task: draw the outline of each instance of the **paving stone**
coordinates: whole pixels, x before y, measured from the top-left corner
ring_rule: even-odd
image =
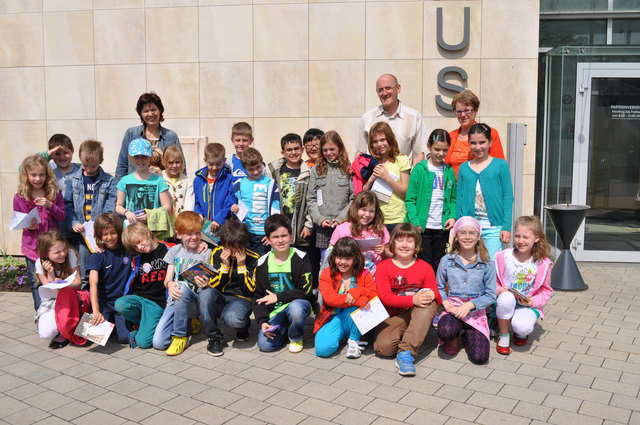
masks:
[[[413,413],[415,409],[414,407],[398,404],[380,399],[375,399],[369,404],[363,410],[391,419],[398,421],[404,421],[409,415]]]
[[[350,391],[354,391],[363,394],[367,394],[379,385],[377,384],[361,380],[350,376],[344,376],[336,381],[333,385],[339,388]]]
[[[574,413],[559,409],[555,409],[549,419],[549,423],[559,425],[599,425],[602,423],[602,419],[586,415]]]
[[[278,406],[272,405],[263,410],[260,415],[260,419],[264,420],[268,423],[279,425],[295,425],[297,424],[306,418],[306,415],[287,409]]]
[[[136,423],[139,423],[145,419],[161,411],[162,410],[158,407],[145,403],[135,402],[137,403],[116,412],[118,415],[123,417]]]
[[[77,425],[111,425],[109,424],[119,425],[125,422],[125,419],[110,413],[104,411],[98,410],[94,410],[77,418],[71,422]]]
[[[511,412],[517,403],[517,401],[512,399],[507,398],[479,392],[475,392],[466,402],[468,404],[495,410],[501,411],[505,413]]]
[[[594,402],[608,403],[612,397],[612,393],[595,389],[576,386],[572,385],[568,385],[563,394],[565,396],[574,398],[578,399],[587,400]]]
[[[584,414],[595,417],[607,419],[623,423],[627,423],[630,417],[631,411],[627,409],[623,409],[589,401],[584,401],[579,409],[578,413]]]
[[[141,422],[144,425],[170,424],[173,425],[190,425],[195,423],[195,421],[185,416],[176,414],[165,410],[158,413],[147,418]]]
[[[597,389],[625,395],[638,395],[638,385],[634,385],[622,383],[596,377],[591,387]]]
[[[14,413],[14,414],[4,418],[5,421],[11,424],[18,425],[23,425],[32,424],[50,417],[50,414],[40,409],[33,407],[19,412]]]
[[[508,423],[511,425],[528,425],[530,421],[528,418],[521,417],[510,414],[489,409],[485,409],[475,421],[479,424],[493,425],[497,423]]]
[[[479,407],[452,401],[443,409],[440,413],[447,416],[453,417],[467,421],[473,422],[480,415],[484,409]]]
[[[503,384],[490,381],[483,379],[474,378],[465,388],[469,390],[492,394],[496,394],[500,391],[503,386]]]
[[[304,401],[307,397],[300,394],[296,392],[292,392],[283,390],[275,394],[271,397],[264,401],[268,404],[290,409],[298,405]],[[359,396],[356,393],[355,396]]]
[[[333,422],[339,423],[345,425],[367,425],[371,423],[378,418],[377,416],[368,412],[363,411],[354,409],[347,409],[334,418]]]
[[[201,401],[206,403],[210,403],[220,407],[225,407],[233,403],[242,398],[242,395],[237,394],[233,392],[218,388],[217,389],[215,386],[208,389],[207,391],[194,395],[193,398]]]
[[[437,413],[441,412],[448,403],[449,405],[449,400],[443,398],[415,392],[410,392],[400,400],[399,399],[399,403],[405,404],[413,407],[422,409],[426,411]]]
[[[543,405],[548,407],[560,409],[573,412],[577,412],[579,408],[582,403],[582,400],[577,399],[554,394],[549,394],[543,403]]]
[[[222,424],[236,416],[237,416],[237,413],[209,404],[202,404],[189,411],[185,412],[183,416],[205,423],[212,424]]]
[[[300,388],[296,389],[296,393],[310,397],[326,401],[330,401],[336,398],[345,392],[345,390],[332,386],[320,384],[314,382],[310,382]]]
[[[294,410],[308,415],[327,420],[331,420],[340,414],[346,408],[337,406],[334,404],[317,399],[308,398],[294,408]]]
[[[529,418],[534,420],[538,420],[543,422],[547,421],[553,411],[553,408],[541,406],[539,403],[532,403],[525,401],[519,401],[511,413],[515,415]]]
[[[523,401],[540,405],[548,395],[546,392],[539,391],[532,389],[526,389],[515,386],[509,385],[504,385],[499,392],[497,396]]]

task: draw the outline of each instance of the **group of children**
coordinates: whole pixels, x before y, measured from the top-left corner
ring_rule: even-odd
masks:
[[[88,139],[79,146],[80,166],[70,163],[74,148],[67,136],[53,136],[47,153],[27,157],[22,164],[14,211],[27,212],[36,207],[41,218],[23,231],[22,250],[30,270],[37,326],[41,337],[51,339],[50,348],[87,342],[72,333],[82,313],[91,313],[93,325],[106,320],[115,323],[117,341],[134,347],[164,349],[169,356],[179,355],[188,347],[191,335],[200,332],[208,338],[207,353],[221,356],[226,342],[217,319],[236,331],[236,340],[248,341],[252,312],[259,327],[258,346],[261,351],[275,351],[287,344],[291,353],[302,351],[305,320],[314,312],[315,355],[330,357],[346,339],[348,358],[357,358],[366,344],[351,314],[360,307],[366,310],[377,296],[391,316],[375,327],[373,348],[378,355],[394,357],[400,375],[415,375],[414,361],[432,323],[436,325],[444,354],[457,354],[461,335],[472,363],[483,364],[489,359],[488,311],[494,304],[500,331],[496,350],[503,355],[510,353],[510,323],[515,331],[514,344],[524,345],[551,294],[549,248],[538,217],[520,217],[515,224],[514,249],[500,250],[511,238],[512,189],[507,162],[490,156],[491,129],[483,123],[469,129],[469,144],[474,157],[460,167],[458,178],[444,161],[451,141],[446,130],[434,130],[428,138],[428,157],[411,169],[409,158],[400,154],[393,131],[384,121],[374,124],[369,133],[369,153],[351,163],[339,133],[311,129],[302,137],[292,133],[281,138],[282,158],[265,166],[261,153],[254,147],[250,125],[242,122],[233,125],[231,140],[236,152],[226,157],[223,144],[208,143],[204,150],[205,166],[197,171],[194,179],[184,175],[185,162],[179,147],[168,147],[163,154],[164,171],[155,175],[149,167],[154,150],[145,138],[131,141],[128,152],[135,170],[118,181],[102,170],[103,152],[102,143]],[[191,282],[179,276],[198,261],[210,266],[211,277],[196,276]],[[50,283],[76,274],[68,286],[57,291],[41,290]],[[92,253],[83,235],[92,224],[97,245]],[[216,246],[202,241],[203,231],[220,239]],[[301,159],[305,149],[309,160]]]

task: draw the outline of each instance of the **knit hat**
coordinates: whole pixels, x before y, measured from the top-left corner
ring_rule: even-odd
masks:
[[[478,235],[481,235],[482,231],[480,224],[477,219],[469,216],[464,216],[457,220],[451,232],[453,237],[455,237],[457,233],[461,228],[466,227],[471,227],[475,229],[478,233]]]
[[[128,149],[128,154],[131,156],[143,155],[145,156],[152,157],[153,151],[151,143],[145,139],[141,138],[137,138],[132,141],[131,142]]]

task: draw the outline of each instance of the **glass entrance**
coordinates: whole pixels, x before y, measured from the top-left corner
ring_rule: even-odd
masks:
[[[590,205],[585,222],[576,236],[576,259],[580,261],[640,261],[640,64],[594,64],[578,65],[576,116],[576,130],[574,144],[573,203]]]

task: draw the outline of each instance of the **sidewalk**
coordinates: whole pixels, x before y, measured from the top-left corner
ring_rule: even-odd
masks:
[[[640,265],[596,264],[581,263],[579,267],[590,289],[583,292],[556,292],[545,310],[546,318],[537,325],[532,344],[515,348],[510,356],[497,355],[493,341],[490,362],[484,366],[471,365],[463,350],[451,359],[437,350],[435,333],[430,331],[417,362],[417,377],[404,379],[396,373],[392,360],[375,357],[370,347],[359,360],[346,360],[344,350],[331,359],[315,358],[310,325],[305,331],[305,351],[294,355],[285,350],[270,354],[259,353],[256,344],[257,325],[253,323],[251,341],[244,343],[230,342],[222,358],[206,355],[206,341],[198,336],[184,354],[170,359],[161,351],[132,349],[111,343],[104,347],[48,349],[48,341],[39,339],[33,321],[33,305],[30,293],[0,293],[0,423],[21,424],[63,424],[112,425],[126,423],[159,424],[312,424],[337,423],[350,425],[403,423],[424,424],[539,424],[543,423],[584,425],[621,423],[640,424]]]

